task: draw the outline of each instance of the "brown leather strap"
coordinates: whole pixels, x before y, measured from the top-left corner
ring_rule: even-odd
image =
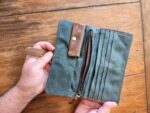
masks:
[[[85,27],[84,26],[77,23],[74,23],[72,31],[72,35],[71,35],[69,48],[68,53],[69,56],[75,57],[79,57],[80,55],[81,48],[82,46],[83,39]]]
[[[80,95],[83,89],[85,78],[87,74],[88,68],[89,70],[89,65],[91,57],[92,47],[92,36],[93,38],[92,34],[93,36],[92,32],[93,33],[90,29],[90,31],[88,31],[86,38],[85,46],[84,51],[85,49],[85,53],[83,58],[83,62],[80,75],[80,78],[77,90],[77,94]]]
[[[48,51],[44,49],[40,49],[29,47],[28,46],[25,50],[26,54],[29,55],[37,57],[40,57],[44,55],[44,54]]]

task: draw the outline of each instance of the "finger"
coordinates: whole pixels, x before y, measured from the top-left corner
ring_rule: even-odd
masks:
[[[94,109],[88,112],[86,113],[98,113],[98,109]]]
[[[33,59],[37,60],[39,58],[35,56],[26,55],[25,61]]]
[[[82,99],[79,104],[75,112],[76,113],[87,113],[93,109],[97,109],[102,105],[98,103],[90,100]]]
[[[45,87],[48,79],[48,72],[47,71],[43,72],[45,73],[45,76],[43,76],[43,83]]]
[[[38,43],[34,44],[33,48],[42,49],[46,49],[50,51],[53,51],[55,48],[53,45],[48,42],[44,41],[39,41],[41,42],[36,42]],[[26,60],[31,59],[32,58],[37,59],[38,57],[27,55],[25,59]]]
[[[50,50],[49,52],[48,52],[37,60],[37,67],[42,68],[43,68],[47,65],[46,64],[50,63],[51,58],[52,60],[53,54]]]
[[[37,42],[36,45],[35,43],[33,47],[39,49],[46,49],[50,51],[54,51],[55,47],[51,44],[49,42],[43,41],[39,41],[41,42]]]
[[[115,102],[107,101],[109,102],[105,102],[103,105],[103,107],[111,109],[112,108],[117,106],[117,103]]]
[[[117,103],[113,102],[105,102],[102,107],[99,108],[98,113],[110,113],[110,112],[112,108],[117,106]]]
[[[91,108],[98,108],[102,105],[100,103],[90,100],[87,99],[83,99],[82,98],[81,103]]]
[[[44,70],[43,71],[43,75],[41,79],[41,81],[38,86],[39,93],[42,93],[46,86],[46,85],[48,78],[48,72]]]
[[[44,68],[48,73],[50,69],[50,64],[46,64]]]

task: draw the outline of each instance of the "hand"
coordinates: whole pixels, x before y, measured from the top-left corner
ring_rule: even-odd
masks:
[[[49,51],[46,54],[39,58],[34,56],[31,56],[27,55],[25,61],[24,65],[23,66],[21,77],[19,81],[16,86],[19,89],[25,93],[30,97],[33,98],[37,95],[41,93],[44,89],[45,88],[48,77],[48,73],[50,68],[50,62],[53,56],[54,46],[47,42],[43,41],[41,42],[39,42],[34,45],[33,48],[41,49],[45,49]]]
[[[102,104],[89,100],[82,99],[79,104],[75,112],[76,113],[110,113],[111,108],[115,107],[116,105],[117,107],[117,103],[113,102],[106,102],[103,104]]]

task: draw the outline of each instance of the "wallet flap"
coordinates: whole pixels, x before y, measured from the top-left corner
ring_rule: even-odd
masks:
[[[69,48],[68,52],[68,56],[75,57],[79,57],[80,55],[80,53],[81,49],[83,40],[84,32],[85,27],[83,25],[76,23],[74,23],[72,31],[72,35],[71,35]]]

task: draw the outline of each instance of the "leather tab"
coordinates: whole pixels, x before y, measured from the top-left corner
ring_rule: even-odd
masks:
[[[72,31],[72,35],[71,35],[69,48],[68,53],[69,56],[75,57],[79,57],[80,55],[81,48],[82,46],[83,39],[85,27],[84,26],[77,23],[74,23]]]

